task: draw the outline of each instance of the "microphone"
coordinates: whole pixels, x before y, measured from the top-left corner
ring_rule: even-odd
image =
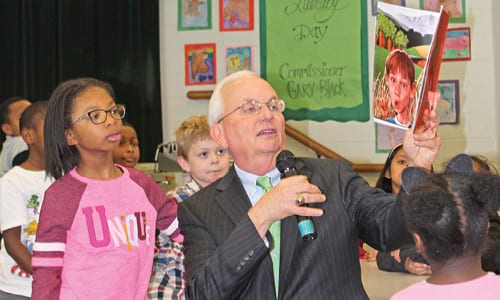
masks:
[[[281,174],[281,178],[286,178],[292,176],[298,175],[296,168],[296,158],[293,153],[287,150],[282,150],[279,154],[276,160],[276,166]],[[296,216],[300,233],[303,240],[314,240],[317,236],[312,218],[308,216]],[[304,203],[300,206],[309,206]]]

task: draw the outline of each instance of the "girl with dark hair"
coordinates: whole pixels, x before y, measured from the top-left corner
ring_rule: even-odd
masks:
[[[409,245],[390,252],[380,252],[376,253],[376,260],[378,268],[384,271],[410,273],[418,275],[427,275],[431,274],[431,269],[426,260],[418,253],[413,245]],[[398,144],[392,149],[387,158],[376,185],[377,188],[380,188],[387,192],[396,195],[399,193],[401,185],[401,173],[408,165],[408,160],[402,144]]]
[[[407,225],[414,238],[417,250],[428,260],[434,272],[428,279],[415,284],[395,294],[392,299],[496,299],[500,293],[500,277],[491,272],[487,273],[481,268],[481,254],[485,247],[485,240],[490,226],[489,219],[492,215],[496,215],[500,201],[500,176],[485,172],[473,172],[471,158],[466,155],[460,155],[451,160],[444,174],[434,175],[420,174],[419,170],[411,169],[405,170],[403,177],[405,188],[409,192],[403,204],[403,210]],[[412,181],[417,181],[419,177],[427,177],[412,186]]]
[[[108,84],[90,77],[63,82],[54,91],[49,101],[44,128],[46,157],[45,162],[47,175],[57,180],[47,189],[40,216],[32,260],[34,280],[31,299],[147,299],[148,284],[151,273],[155,242],[155,229],[181,243],[183,238],[179,230],[176,216],[177,204],[174,199],[168,199],[156,182],[142,172],[113,163],[112,151],[121,141],[122,120],[125,115],[125,107],[115,102],[113,88]]]

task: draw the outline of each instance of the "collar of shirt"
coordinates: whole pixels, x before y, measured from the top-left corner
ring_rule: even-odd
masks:
[[[186,176],[184,185],[188,187],[191,189],[192,193],[191,195],[198,191],[202,189],[201,185],[190,175],[190,174]]]
[[[261,198],[265,191],[260,188],[257,188],[256,181],[259,176],[242,170],[234,163],[235,170],[242,183],[245,190],[253,206]],[[281,175],[277,168],[274,168],[269,172],[264,175],[271,177],[271,182],[273,186],[277,185],[280,180]]]

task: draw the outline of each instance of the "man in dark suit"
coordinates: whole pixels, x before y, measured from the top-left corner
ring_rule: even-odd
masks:
[[[344,160],[302,158],[297,161],[297,170],[300,175],[281,179],[275,166],[277,156],[285,147],[284,104],[269,83],[251,72],[241,71],[228,76],[217,85],[210,100],[209,117],[212,138],[224,148],[228,148],[234,159],[234,165],[226,175],[180,204],[178,214],[181,230],[185,238],[185,262],[187,285],[186,294],[189,299],[367,299],[361,280],[358,247],[359,238],[381,251],[390,251],[411,240],[402,219],[401,201],[380,190],[371,188]],[[409,156],[411,164],[430,170],[440,145],[440,140],[437,131],[439,121],[435,112],[431,112],[427,121],[428,130],[418,136],[406,134],[405,149]],[[275,246],[268,228],[277,220],[281,223],[278,288],[276,294],[270,250]],[[298,232],[296,215],[312,216],[317,234],[316,240],[303,241]],[[268,193],[256,185],[256,178],[264,175],[270,176],[273,187]],[[300,194],[309,206],[299,206]]]

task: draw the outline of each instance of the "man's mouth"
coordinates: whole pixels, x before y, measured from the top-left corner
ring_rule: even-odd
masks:
[[[276,133],[277,132],[273,129],[267,129],[260,131],[258,134],[258,136],[267,135],[271,135]]]

